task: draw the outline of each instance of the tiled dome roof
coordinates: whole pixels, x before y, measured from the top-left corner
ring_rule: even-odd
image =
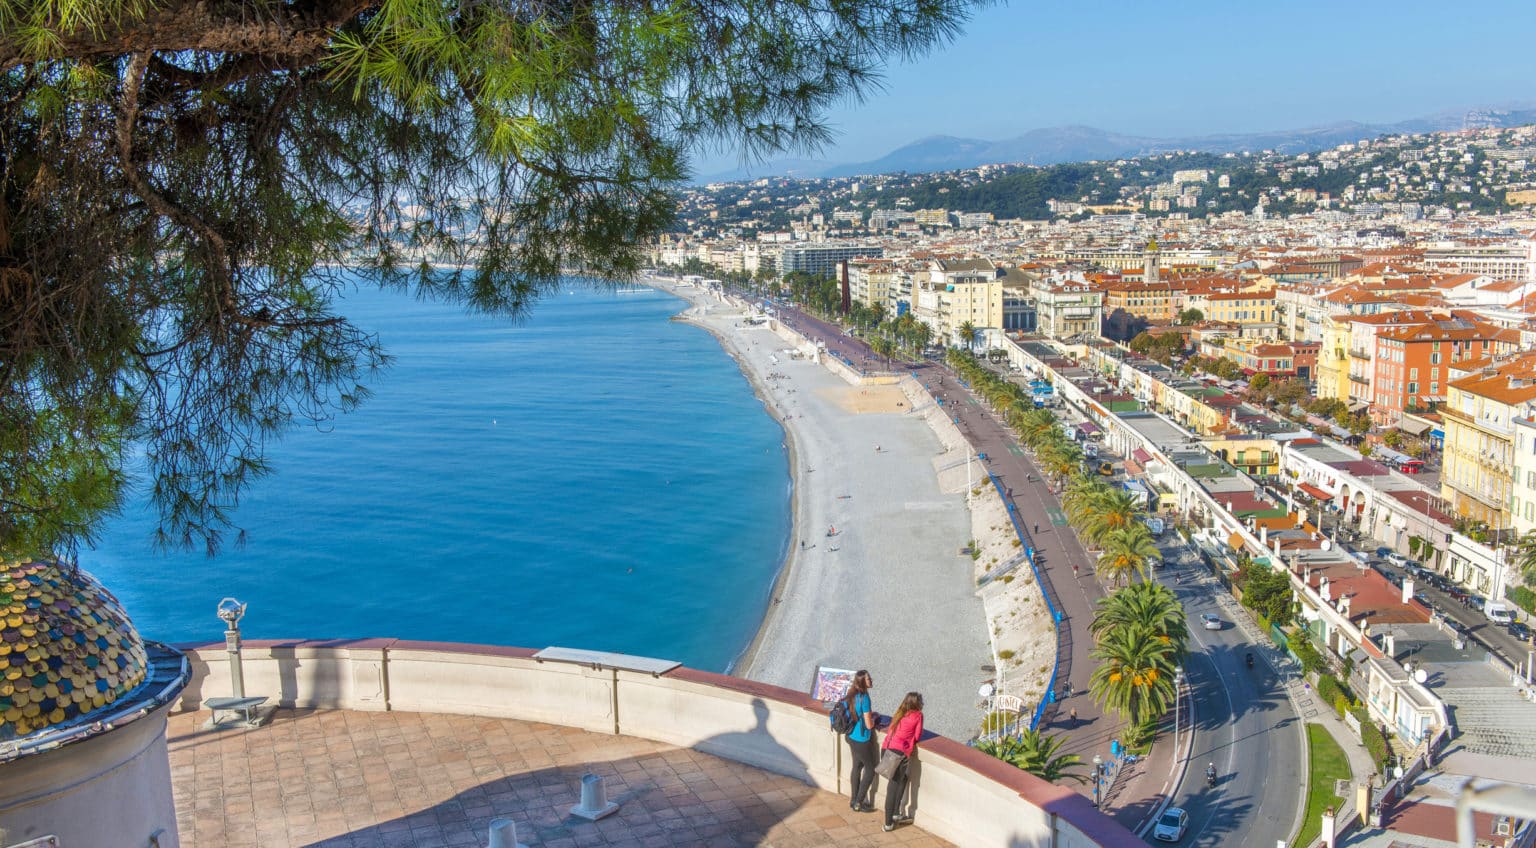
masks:
[[[19,739],[37,732],[71,724],[119,700],[145,681],[147,662],[145,646],[117,599],[88,573],[57,562],[0,560],[0,741]]]

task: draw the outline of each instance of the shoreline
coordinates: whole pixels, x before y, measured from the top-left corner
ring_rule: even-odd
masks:
[[[775,572],[764,600],[761,622],[750,640],[735,656],[723,672],[728,675],[746,677],[763,645],[775,615],[774,599],[782,596],[795,570],[798,552],[795,542],[806,525],[805,505],[800,493],[805,480],[797,471],[801,466],[795,430],[788,422],[788,417],[754,368],[743,360],[744,353],[738,348],[738,339],[691,314],[708,305],[701,302],[701,296],[714,297],[712,293],[695,286],[681,288],[661,279],[646,277],[644,282],[682,300],[690,305],[675,315],[673,319],[701,329],[713,336],[727,354],[733,359],[767,412],[779,425],[783,433],[787,459],[790,494],[789,514],[790,520],[789,532],[784,541],[784,555]]]
[[[867,668],[884,686],[876,697],[876,710],[890,713],[904,690],[925,692],[929,724],[937,733],[964,740],[976,734],[980,717],[975,700],[978,686],[990,677],[994,654],[985,604],[976,591],[973,559],[962,551],[974,536],[972,511],[965,499],[965,468],[948,469],[968,448],[934,427],[920,384],[908,377],[886,381],[849,379],[834,361],[789,355],[808,346],[801,336],[776,321],[767,326],[742,326],[751,306],[708,289],[676,286],[666,279],[644,278],[644,282],[689,304],[674,318],[714,334],[784,432],[791,477],[791,532],[756,633],[731,666],[729,674],[807,692],[817,667]],[[821,534],[822,526],[837,528],[835,537]]]

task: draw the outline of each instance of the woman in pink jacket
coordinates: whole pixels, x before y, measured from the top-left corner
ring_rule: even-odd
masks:
[[[913,820],[911,816],[898,814],[909,783],[908,767],[910,759],[923,732],[923,696],[916,692],[908,692],[893,716],[889,730],[882,745],[882,751],[890,750],[903,754],[902,759],[893,776],[888,780],[884,809],[885,821],[883,830],[888,832]]]

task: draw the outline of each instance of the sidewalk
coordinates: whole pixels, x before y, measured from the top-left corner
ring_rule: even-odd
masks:
[[[1088,627],[1097,601],[1108,593],[1095,576],[1094,561],[1065,519],[1060,502],[1043,481],[1045,477],[1015,437],[954,375],[934,369],[925,375],[930,393],[945,401],[959,427],[978,453],[986,455],[985,465],[1003,484],[1006,502],[1016,511],[1031,545],[1035,548],[1044,590],[1061,615],[1058,641],[1057,692],[1064,696],[1070,686],[1074,695],[1046,708],[1039,730],[1068,735],[1062,752],[1078,755],[1083,763],[1090,765],[1095,754],[1108,761],[1111,741],[1119,738],[1124,724],[1114,715],[1108,715],[1087,695],[1093,666],[1087,657],[1093,643]],[[1161,735],[1146,759],[1124,767],[1100,805],[1119,822],[1135,832],[1161,808],[1164,798],[1176,786],[1176,758],[1170,733]],[[1091,798],[1092,782],[1073,787]]]

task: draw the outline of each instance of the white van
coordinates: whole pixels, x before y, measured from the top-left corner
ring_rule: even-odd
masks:
[[[1514,620],[1512,611],[1506,604],[1495,602],[1491,602],[1486,605],[1484,610],[1487,618],[1496,625],[1506,626]]]

